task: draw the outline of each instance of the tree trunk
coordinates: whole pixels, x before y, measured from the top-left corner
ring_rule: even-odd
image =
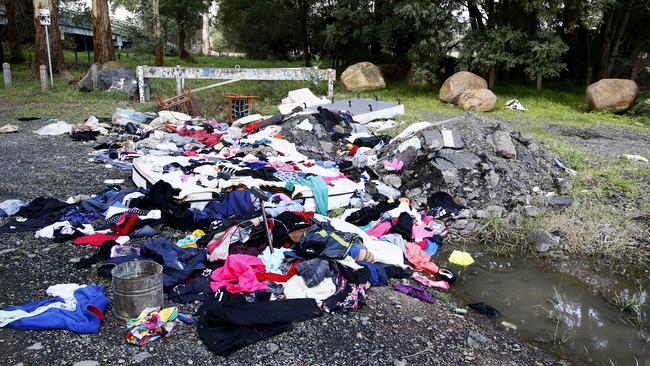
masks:
[[[543,79],[541,74],[538,74],[536,80],[536,87],[538,91],[541,90],[542,90],[542,83]]]
[[[611,49],[611,39],[612,27],[614,20],[616,9],[613,8],[608,10],[605,14],[607,20],[603,26],[601,32],[600,37],[602,44],[602,46],[598,56],[596,73],[595,77],[596,81],[607,77],[607,72],[609,68],[609,64]]]
[[[25,62],[24,54],[23,56],[22,48],[18,34],[17,13],[16,2],[13,0],[5,0],[5,6],[7,22],[7,38],[9,43],[10,49],[10,62],[16,64]]]
[[[154,21],[153,28],[154,28],[155,48],[155,66],[164,66],[163,52],[162,29],[161,27],[160,16],[159,0],[152,0],[152,4]]]
[[[495,68],[491,68],[489,69],[488,80],[488,88],[491,89],[493,88],[495,82],[496,76],[496,70]]]
[[[623,39],[625,31],[627,27],[628,22],[634,2],[634,0],[625,0],[622,12],[623,11],[620,21],[618,22],[615,37],[613,41],[612,49],[609,62],[609,66],[607,72],[607,77],[611,77],[610,76],[612,72],[612,68],[615,64],[616,59],[618,55],[618,51]]]
[[[1,42],[0,43],[0,64],[4,63],[5,62],[6,62],[4,54],[4,52]]]
[[[307,0],[302,0],[300,9],[302,18],[301,24],[301,28],[303,48],[303,57],[305,66],[307,67],[311,66],[311,55],[310,48],[308,20],[309,16],[309,8]]]
[[[482,15],[476,3],[476,0],[468,0],[467,5],[472,30],[483,30],[484,26],[483,25]]]
[[[183,23],[178,21],[179,25],[178,43],[179,51],[179,57],[184,60],[186,60],[190,62],[195,62],[191,55],[185,48],[187,37],[186,31]]]
[[[51,52],[52,72],[59,75],[64,68],[64,59],[60,41],[61,37],[57,13],[57,9],[54,3],[50,1],[49,7],[51,18],[51,25],[48,27]],[[32,68],[36,74],[38,74],[40,65],[48,65],[47,46],[46,41],[45,28],[39,22],[37,8],[45,8],[44,4],[38,0],[34,0],[34,5],[35,47],[35,61]]]
[[[92,0],[92,9],[91,14],[93,26],[93,36],[94,58],[94,62],[102,64],[109,61],[116,61],[113,43],[108,4],[107,0]]]
[[[209,2],[205,13],[202,16],[202,51],[203,55],[210,55],[210,44],[209,27],[210,23],[209,14]]]

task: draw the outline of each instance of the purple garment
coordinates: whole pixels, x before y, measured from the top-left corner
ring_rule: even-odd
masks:
[[[419,299],[426,302],[433,303],[434,299],[430,296],[426,290],[417,286],[400,284],[401,283],[397,283],[393,285],[395,290],[411,296]]]

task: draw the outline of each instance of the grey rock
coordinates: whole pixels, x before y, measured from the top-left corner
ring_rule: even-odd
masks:
[[[443,178],[447,184],[453,184],[459,182],[458,173],[457,175],[457,170],[453,169],[448,169],[450,170],[443,170],[442,173]]]
[[[547,252],[551,249],[558,247],[560,243],[560,239],[557,237],[542,229],[538,229],[531,232],[530,237],[531,242],[534,244],[537,251],[542,253]]]
[[[529,136],[521,134],[521,132],[517,131],[512,131],[510,135],[519,142],[527,146],[531,144],[534,140]]]
[[[516,158],[517,155],[515,147],[508,132],[501,130],[499,130],[490,135],[488,140],[492,143],[495,153],[499,156],[506,158]]]
[[[73,364],[72,366],[98,366],[101,364],[97,361],[91,360],[82,360],[84,361],[80,361]]]
[[[506,210],[502,207],[497,205],[490,205],[485,208],[486,217],[489,218],[501,218]]]
[[[385,175],[382,179],[383,182],[395,188],[400,188],[402,184],[402,180],[401,180],[400,176],[393,174],[387,174],[389,175]]]
[[[151,355],[150,353],[145,351],[146,352],[140,352],[134,355],[133,357],[133,361],[137,363],[141,363],[142,362],[148,358],[152,356]]]
[[[1,250],[0,251],[0,255],[2,255],[14,252],[15,250],[16,252],[16,248],[9,248]]]
[[[345,129],[341,126],[340,125],[336,125],[334,127],[333,126],[334,132],[345,133]]]
[[[406,360],[400,359],[402,360],[394,360],[393,363],[394,366],[406,366],[408,364]]]
[[[419,195],[423,192],[421,188],[417,187],[415,187],[407,192],[407,193],[410,197],[414,197]]]
[[[499,180],[499,176],[494,170],[490,170],[485,176],[484,178],[487,184],[492,188],[494,188],[498,186]]]
[[[431,161],[432,165],[440,170],[455,169],[463,169],[470,170],[475,168],[481,161],[474,153],[464,150],[453,150],[445,149],[440,151],[438,155]]]
[[[423,320],[424,322],[424,318],[422,317],[413,317],[412,320],[418,323],[422,322]]]
[[[74,258],[71,258],[67,261],[71,263],[76,263],[80,262],[81,258],[77,257],[72,257]]]
[[[320,144],[323,149],[323,150],[328,151],[328,152],[333,150],[333,145],[331,142],[322,140],[321,139]]]
[[[424,139],[425,145],[428,149],[439,150],[444,146],[443,137],[439,130],[433,129],[428,129],[421,132]]]
[[[527,217],[536,217],[542,214],[543,211],[539,208],[538,207],[529,205],[530,206],[524,206],[525,213]]]
[[[40,342],[36,342],[27,348],[27,350],[42,350],[44,347],[42,343]]]
[[[276,353],[280,348],[277,344],[273,343],[268,343],[267,346],[268,350],[272,353]]]
[[[469,209],[461,209],[455,217],[457,219],[462,219],[471,218],[472,216],[472,211]]]
[[[479,342],[484,344],[489,342],[489,338],[481,333],[480,333],[476,331],[470,331],[470,336]]]
[[[561,207],[565,207],[570,205],[573,203],[573,199],[571,197],[563,196],[555,196],[551,197],[547,197],[547,203],[552,206]]]

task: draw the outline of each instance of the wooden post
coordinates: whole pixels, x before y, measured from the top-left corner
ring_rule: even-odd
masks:
[[[542,90],[542,75],[540,74],[538,74],[536,80],[536,89],[539,90],[537,91]]]
[[[176,95],[180,95],[182,94],[183,84],[183,79],[179,77],[177,77],[176,80]],[[181,68],[181,66],[180,65],[176,65],[177,68]]]
[[[10,64],[8,63],[4,63],[2,64],[3,68],[3,72],[4,84],[5,88],[10,88],[12,85],[12,80],[11,75]]]
[[[92,89],[93,91],[99,89],[99,77],[98,72],[99,74],[98,64],[94,63],[91,67],[91,71]]]
[[[48,68],[44,65],[40,65],[39,69],[39,73],[40,77],[42,91],[48,91],[49,89]]]

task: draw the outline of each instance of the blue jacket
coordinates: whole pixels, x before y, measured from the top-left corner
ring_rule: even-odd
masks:
[[[100,321],[103,320],[103,314],[109,301],[105,295],[102,287],[94,285],[90,285],[77,289],[73,294],[77,301],[77,305],[75,310],[68,310],[56,308],[51,308],[42,313],[37,315],[16,320],[6,325],[5,327],[24,330],[38,330],[65,329],[77,333],[98,333],[100,326]],[[18,306],[14,306],[4,309],[8,311],[21,309],[29,313],[42,306],[55,302],[63,302],[64,300],[59,296]]]

